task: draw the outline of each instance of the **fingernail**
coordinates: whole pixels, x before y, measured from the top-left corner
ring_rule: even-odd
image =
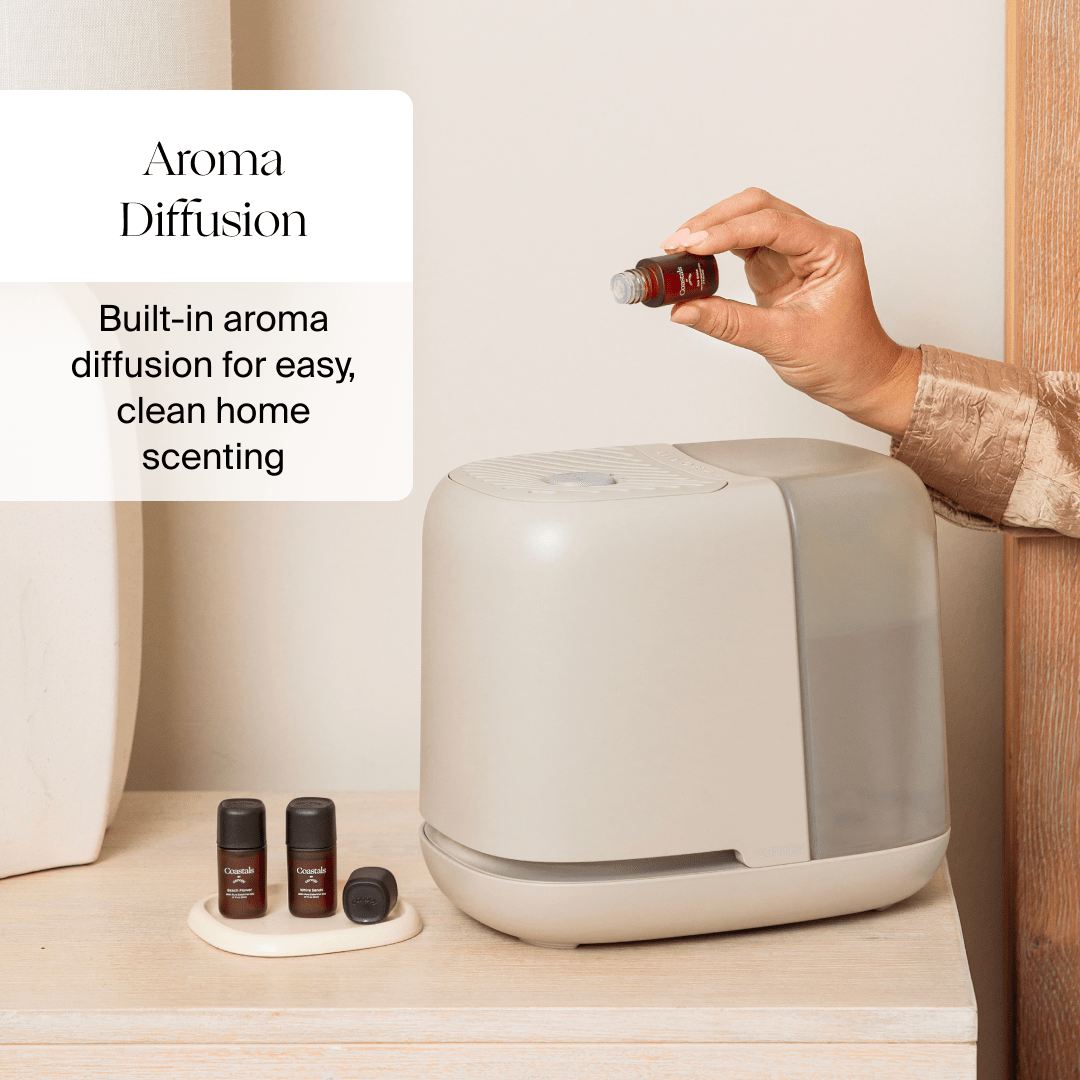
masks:
[[[673,309],[671,316],[671,321],[684,325],[691,326],[695,325],[700,319],[701,313],[698,307],[692,304],[683,304]]]
[[[664,241],[662,246],[666,249],[679,247],[684,245],[690,233],[689,229],[683,227],[672,234]]]
[[[682,244],[688,248],[699,244],[706,239],[708,235],[707,231],[703,230],[688,234],[682,241]]]

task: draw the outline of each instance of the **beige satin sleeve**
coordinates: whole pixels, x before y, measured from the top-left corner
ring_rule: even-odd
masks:
[[[913,469],[926,483],[938,513],[965,526],[1023,532],[1048,530],[1080,538],[1080,373],[1037,371],[925,345],[921,346],[923,365],[911,420],[902,440],[893,444],[893,455]]]

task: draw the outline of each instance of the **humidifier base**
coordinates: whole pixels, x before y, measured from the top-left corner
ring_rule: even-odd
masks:
[[[426,865],[440,888],[461,910],[488,926],[531,943],[567,947],[581,944],[644,940],[711,933],[818,919],[883,908],[909,897],[929,881],[945,854],[949,832],[919,843],[861,854],[757,868],[731,862],[718,869],[639,876],[610,876],[588,880],[567,880],[568,864],[527,864],[535,870],[522,871],[523,863],[473,853],[425,824],[419,834]]]

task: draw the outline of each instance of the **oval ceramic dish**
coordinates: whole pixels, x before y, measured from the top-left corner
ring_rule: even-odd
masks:
[[[290,914],[284,884],[268,885],[268,914],[259,918],[243,920],[227,919],[218,914],[216,893],[197,901],[188,912],[188,926],[199,937],[214,947],[233,953],[251,956],[289,956],[312,955],[371,948],[404,941],[420,933],[424,925],[414,907],[401,897],[386,919],[379,923],[366,925],[351,922],[340,909],[331,916],[323,918],[298,918]],[[343,882],[338,881],[339,894]]]

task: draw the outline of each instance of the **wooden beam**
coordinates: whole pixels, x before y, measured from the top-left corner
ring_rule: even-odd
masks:
[[[1054,1080],[1077,1076],[1080,1068],[1080,540],[1007,538],[1005,549],[1006,788],[1005,799],[1007,945],[1013,1007],[1016,1075],[1020,1080]],[[1075,0],[1008,0],[1008,42],[1006,182],[1006,361],[1036,368],[1080,370],[1080,21]]]

